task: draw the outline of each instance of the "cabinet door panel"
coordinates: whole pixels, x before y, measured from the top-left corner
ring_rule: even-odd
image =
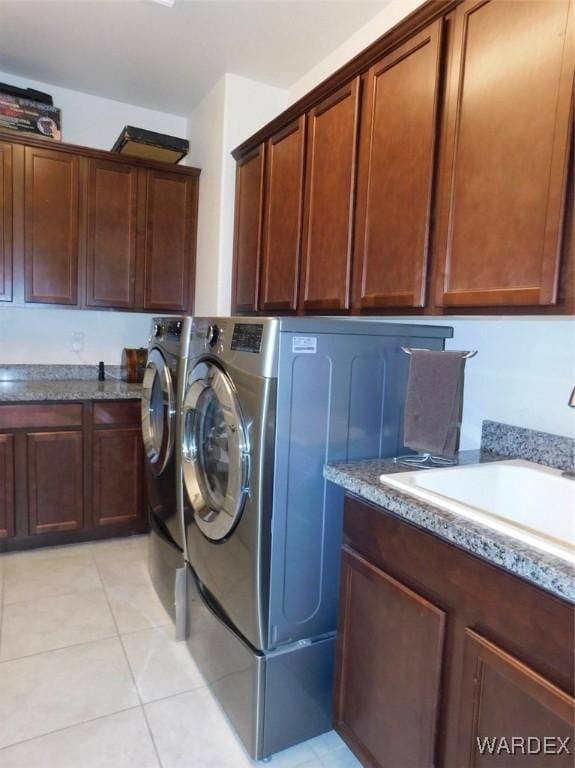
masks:
[[[575,726],[575,700],[522,663],[468,628],[465,639],[464,665],[458,733],[458,765],[474,768],[505,768],[516,765],[547,764],[561,768],[572,768],[573,735]],[[555,750],[545,755],[536,751],[529,755],[526,749],[543,750],[544,737],[552,737],[546,748]],[[558,739],[569,740],[568,751],[560,750]]]
[[[143,455],[141,429],[120,429],[96,430],[93,434],[93,510],[94,524],[100,526],[121,524],[140,519],[143,515],[142,492],[142,465]]]
[[[25,298],[27,302],[53,303],[71,305],[77,304],[78,284],[79,202],[79,157],[72,154],[33,147],[26,147],[25,154]]]
[[[352,239],[352,221],[354,209],[359,82],[357,78],[313,109],[308,116],[307,141],[306,196],[301,299],[301,306],[307,310],[329,310],[348,309],[350,302],[350,278]]]
[[[234,236],[234,258],[232,300],[232,311],[237,312],[252,312],[257,310],[258,306],[262,230],[265,144],[261,144],[255,150],[239,160],[236,169],[235,227]]]
[[[373,66],[367,76],[363,98],[361,147],[358,180],[358,196],[354,286],[354,304],[360,308],[395,307],[424,307],[434,159],[434,152],[440,68],[440,48],[442,23],[441,19]]]
[[[161,310],[189,311],[191,306],[193,280],[195,268],[195,244],[197,197],[197,179],[174,173],[148,169],[145,263],[144,309]]]
[[[13,262],[12,243],[12,146],[7,143],[0,143],[0,301],[12,301],[12,266]]]
[[[404,768],[431,768],[434,764],[435,739],[444,643],[445,615],[443,611],[345,547],[343,552],[334,721],[336,727],[364,760],[372,766],[400,766]]]
[[[14,476],[14,436],[9,434],[0,434],[0,538],[7,538],[14,535],[14,516],[15,512],[14,495],[15,491]]]
[[[141,412],[141,405],[140,401],[109,401],[95,402],[93,405],[93,424],[99,426],[103,425],[136,426],[140,427],[142,419]]]
[[[40,534],[49,532],[73,530],[81,528],[83,523],[83,468],[82,449],[83,445],[82,432],[78,431],[61,432],[29,433],[27,437],[28,475],[28,502],[30,534]]]
[[[297,295],[302,225],[305,131],[305,117],[303,116],[268,141],[266,167],[266,201],[265,206],[263,262],[261,296],[259,308],[265,310],[295,310],[297,306]]]
[[[466,0],[455,12],[445,125],[438,236],[439,267],[436,300],[442,306],[550,305],[556,302],[568,149],[575,34],[568,26],[569,0],[521,2],[504,2],[500,0]]]
[[[87,298],[87,306],[104,306],[122,308],[135,308],[135,302],[137,188],[137,169],[132,166],[92,159],[89,165],[88,188]]]

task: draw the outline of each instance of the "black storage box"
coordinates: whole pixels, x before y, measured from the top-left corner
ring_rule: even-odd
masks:
[[[59,109],[47,103],[42,103],[25,98],[0,92],[0,129],[9,129],[30,134],[38,135],[61,141],[61,113]]]
[[[40,103],[52,106],[53,102],[52,96],[44,92],[29,88],[21,88],[4,83],[0,83],[0,93],[21,98]]]
[[[131,126],[125,127],[113,146],[112,151],[127,155],[166,162],[177,163],[189,153],[189,144],[187,140]]]

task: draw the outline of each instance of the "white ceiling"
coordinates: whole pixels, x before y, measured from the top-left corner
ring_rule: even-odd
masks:
[[[173,9],[157,0],[0,0],[0,70],[92,94],[182,115],[187,115],[224,72],[230,72],[286,89],[381,10],[390,0],[176,0]]]

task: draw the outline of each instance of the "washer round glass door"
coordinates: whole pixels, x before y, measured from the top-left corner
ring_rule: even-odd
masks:
[[[210,360],[200,360],[190,374],[183,409],[182,451],[184,481],[198,527],[207,538],[218,542],[229,535],[241,517],[247,495],[249,479],[249,446],[235,390],[227,374],[216,364]]]
[[[141,405],[142,409],[142,427],[144,446],[149,463],[154,473],[158,475],[165,469],[173,449],[174,437],[175,403],[171,372],[160,350],[154,347],[149,354],[143,380]]]

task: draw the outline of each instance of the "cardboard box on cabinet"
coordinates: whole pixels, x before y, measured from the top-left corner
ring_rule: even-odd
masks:
[[[61,111],[57,107],[4,93],[0,93],[0,130],[8,129],[23,133],[46,137],[59,141],[61,140]]]

